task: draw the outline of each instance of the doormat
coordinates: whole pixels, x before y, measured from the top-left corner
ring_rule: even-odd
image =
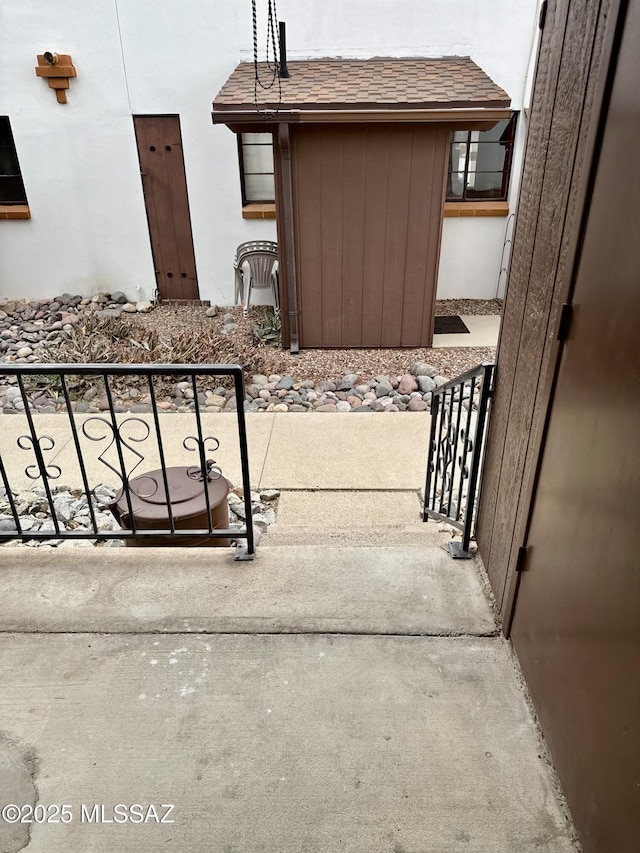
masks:
[[[451,316],[436,316],[434,324],[434,334],[459,334],[470,333],[468,328],[462,320],[460,316],[453,315]]]

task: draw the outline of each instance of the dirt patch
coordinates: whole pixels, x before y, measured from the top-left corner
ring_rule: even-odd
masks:
[[[440,375],[454,377],[483,361],[495,358],[495,347],[468,347],[440,349],[422,348],[400,349],[361,349],[303,350],[296,356],[281,348],[257,343],[252,329],[264,316],[268,308],[253,305],[245,317],[241,307],[221,308],[215,317],[206,317],[206,309],[199,306],[177,305],[162,305],[145,315],[122,315],[121,322],[129,328],[132,345],[121,339],[118,343],[118,360],[134,362],[146,356],[142,345],[150,333],[172,356],[164,361],[181,362],[180,347],[185,347],[185,336],[191,341],[197,341],[197,348],[189,347],[189,363],[240,362],[248,374],[289,375],[299,380],[335,379],[349,372],[356,373],[365,382],[379,375],[398,375],[406,373],[413,362],[426,362],[436,367]],[[500,314],[498,301],[451,300],[437,304],[439,314],[465,313]],[[222,328],[234,322],[235,327],[223,335]],[[472,312],[469,307],[472,303],[476,310]]]

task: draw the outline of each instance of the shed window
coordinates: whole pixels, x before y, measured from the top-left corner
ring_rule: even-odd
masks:
[[[489,131],[455,131],[452,139],[447,184],[447,201],[506,200],[508,194],[516,119],[515,112],[509,120],[502,121]]]
[[[0,205],[25,205],[27,201],[24,185],[22,179],[12,133],[8,117],[0,115]]]
[[[275,201],[274,161],[273,156],[273,137],[271,133],[243,133],[238,135],[238,142],[242,195],[243,205]]]
[[[510,119],[502,121],[489,131],[455,131],[451,141],[446,197],[448,201],[501,201],[507,199],[510,177],[517,114],[515,112]],[[243,205],[275,201],[275,191],[273,153],[273,138],[271,133],[238,133],[238,143]]]

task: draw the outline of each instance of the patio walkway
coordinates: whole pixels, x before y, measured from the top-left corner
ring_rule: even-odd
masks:
[[[379,413],[362,416],[331,413],[287,413],[256,413],[246,417],[252,485],[256,488],[310,489],[419,489],[425,481],[429,413]],[[62,414],[37,415],[38,433],[50,436],[54,442],[54,450],[45,453],[47,463],[62,467],[64,483],[81,488],[82,483],[68,418]],[[236,485],[242,483],[235,413],[202,414],[204,435],[212,434],[220,441],[220,449],[212,454],[227,478]],[[184,449],[182,442],[185,436],[196,432],[195,418],[189,414],[161,414],[161,430],[168,465],[193,465],[195,454]],[[81,436],[90,481],[118,485],[118,481],[96,456],[107,444],[93,445]],[[24,473],[24,468],[36,459],[27,451],[8,453],[5,463],[8,467],[10,482],[26,487],[34,485]],[[4,447],[16,448],[16,437],[29,431],[23,414],[2,418],[2,442]],[[150,452],[145,449],[145,468],[149,470],[160,465],[156,448]],[[152,427],[152,415],[134,415]],[[78,425],[94,416],[77,414],[75,420]],[[125,414],[117,416],[121,420],[132,416]],[[140,435],[134,426],[131,435]]]

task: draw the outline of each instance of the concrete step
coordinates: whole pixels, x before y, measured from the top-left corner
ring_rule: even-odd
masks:
[[[417,489],[402,489],[398,490],[380,489],[360,489],[334,490],[282,490],[278,503],[278,521],[283,524],[358,526],[363,524],[396,525],[399,521],[408,522],[417,522],[420,518],[421,506]]]
[[[57,549],[41,548],[6,548],[0,580],[0,631],[141,633],[158,632],[256,633],[333,633],[459,636],[493,636],[497,627],[474,561],[454,561],[441,548],[410,545],[355,547],[323,545],[295,545],[260,547],[254,562],[234,562],[232,549],[112,548]]]
[[[417,490],[284,490],[280,494],[276,523],[270,527],[261,544],[265,546],[299,544],[341,546],[372,546],[407,545],[440,546],[446,549],[452,535],[452,529],[436,521],[421,522],[421,504]]]
[[[452,541],[452,529],[435,521],[410,523],[400,522],[394,525],[361,524],[356,526],[311,524],[285,524],[278,522],[270,526],[260,540],[260,548],[291,545],[324,545],[328,547],[342,547],[346,546],[373,547],[403,546],[407,545],[440,548],[448,553],[448,543]]]

